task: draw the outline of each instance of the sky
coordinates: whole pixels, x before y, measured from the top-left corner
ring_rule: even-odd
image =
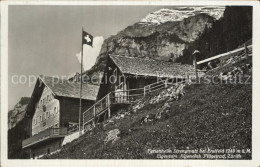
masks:
[[[22,5],[18,6],[9,6],[8,31],[8,72],[9,76],[8,99],[9,103],[8,105],[9,111],[19,101],[21,97],[30,97],[35,84],[29,83],[29,76],[45,75],[50,76],[75,74],[80,71],[80,64],[77,56],[81,50],[81,36],[82,26],[86,31],[94,36],[94,50],[87,46],[84,46],[84,64],[85,70],[95,63],[95,56],[99,51],[100,47],[104,40],[110,36],[139,21],[149,13],[164,8],[161,6],[76,6],[51,6],[47,5],[43,6],[31,6]],[[19,78],[21,82],[18,84]]]

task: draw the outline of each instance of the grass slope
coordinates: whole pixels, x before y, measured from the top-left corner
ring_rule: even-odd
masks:
[[[234,85],[230,85],[195,84],[185,87],[185,95],[180,101],[174,101],[170,103],[170,112],[159,120],[141,124],[141,118],[148,114],[155,113],[161,110],[164,102],[156,104],[147,105],[135,113],[118,120],[114,124],[105,127],[101,126],[95,128],[92,132],[88,133],[62,148],[60,152],[44,158],[73,159],[152,159],[156,158],[156,154],[148,154],[148,149],[187,149],[208,148],[212,149],[235,148],[240,149],[247,148],[251,148],[252,96],[252,85],[244,85],[240,84]],[[113,144],[112,143],[104,144],[104,140],[108,131],[117,128],[122,132],[119,134],[120,139]],[[251,154],[243,154],[242,159],[251,159]]]

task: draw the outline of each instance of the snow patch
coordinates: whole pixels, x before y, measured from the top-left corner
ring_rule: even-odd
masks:
[[[215,18],[216,20],[220,19],[223,15],[225,8],[224,6],[206,6],[204,7],[175,7],[171,9],[164,8],[157,11],[151,13],[146,16],[145,18],[141,19],[140,24],[159,24],[171,21],[181,21],[186,18],[197,15],[198,14],[204,13]]]

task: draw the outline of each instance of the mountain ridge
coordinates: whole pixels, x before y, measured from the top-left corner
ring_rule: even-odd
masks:
[[[159,24],[141,24],[138,22],[125,28],[117,34],[106,39],[105,40],[102,46],[99,56],[97,57],[95,65],[89,70],[87,72],[88,75],[93,75],[102,73],[106,63],[106,59],[109,54],[129,56],[138,57],[143,57],[167,61],[175,61],[178,57],[183,56],[183,51],[189,44],[197,39],[203,32],[206,28],[210,28],[216,19],[204,13],[185,18],[181,21],[170,21]]]
[[[19,122],[23,120],[24,117],[26,112],[26,108],[29,102],[30,98],[28,97],[22,97],[19,101],[14,107],[12,110],[8,111],[8,129],[11,129],[15,127]]]
[[[191,16],[196,16],[194,15],[203,13],[213,17],[217,20],[221,18],[225,9],[225,7],[207,6],[209,7],[175,7],[170,9],[168,8],[163,8],[157,11],[153,12],[152,12],[147,15],[142,19],[141,19],[139,23],[142,24],[159,24],[164,23],[170,21],[182,21],[182,20]]]

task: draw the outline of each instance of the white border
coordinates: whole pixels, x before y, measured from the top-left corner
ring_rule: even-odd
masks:
[[[260,19],[256,16],[260,16],[260,7],[259,2],[255,1],[84,1],[11,1],[2,1],[1,4],[1,112],[1,166],[5,167],[14,166],[48,166],[46,165],[55,166],[68,166],[72,167],[77,166],[111,166],[115,167],[119,166],[125,166],[127,167],[148,165],[152,167],[163,166],[197,166],[201,167],[206,166],[227,166],[231,167],[244,166],[256,167],[260,166],[260,115],[258,110],[260,107],[260,94],[259,90],[260,84],[259,72],[260,68],[260,49],[256,46],[260,46],[260,27]],[[253,69],[253,121],[252,119],[253,126],[252,135],[253,133],[252,144],[252,160],[178,160],[8,160],[7,157],[7,123],[8,114],[7,116],[8,106],[8,5],[158,5],[162,6],[167,5],[181,6],[222,5],[253,5],[253,11]]]

